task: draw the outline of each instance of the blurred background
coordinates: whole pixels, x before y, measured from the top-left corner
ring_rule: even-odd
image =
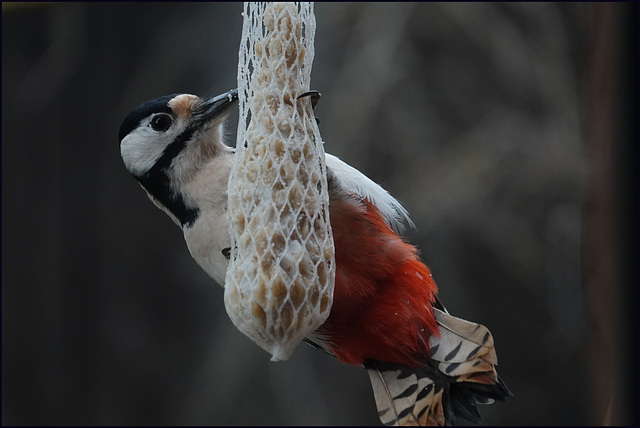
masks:
[[[637,306],[637,3],[558,3],[316,3],[317,26],[312,86],[324,95],[316,110],[326,150],[355,166],[395,195],[410,212],[417,228],[406,232],[434,273],[444,303],[454,315],[487,325],[494,335],[500,364],[499,372],[516,397],[481,409],[487,425],[530,425],[637,424]],[[270,363],[269,355],[235,329],[224,310],[223,289],[211,281],[190,258],[179,229],[151,203],[121,163],[117,133],[122,119],[136,105],[150,98],[182,91],[210,97],[235,87],[242,3],[2,3],[2,425],[380,425],[366,371],[343,364],[303,344],[287,362]],[[229,119],[229,143],[233,145],[238,113]]]

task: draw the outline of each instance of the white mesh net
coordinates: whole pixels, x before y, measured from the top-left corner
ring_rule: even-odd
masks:
[[[309,89],[310,75],[314,52],[315,20],[312,3],[245,3],[243,31],[239,55],[238,80],[240,115],[235,162],[229,179],[228,202],[232,247],[230,265],[227,271],[224,297],[226,310],[237,328],[271,354],[274,361],[287,359],[301,340],[320,326],[328,317],[332,303],[335,271],[333,239],[329,222],[327,181],[323,145],[308,97],[296,99]]]

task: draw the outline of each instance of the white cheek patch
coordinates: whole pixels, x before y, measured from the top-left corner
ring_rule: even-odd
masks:
[[[150,127],[146,126],[138,128],[126,136],[121,143],[121,155],[127,169],[136,176],[140,176],[149,171],[161,157],[165,150],[171,143],[178,134],[174,132],[170,133],[160,134],[154,131]]]

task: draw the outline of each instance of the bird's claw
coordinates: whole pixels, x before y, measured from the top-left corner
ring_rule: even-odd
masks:
[[[224,257],[228,260],[230,259],[231,247],[227,247],[223,249],[221,251]]]
[[[311,105],[314,110],[316,106],[319,101],[322,97],[321,93],[319,91],[315,90],[310,90],[300,95],[295,99],[299,100],[300,98],[307,97],[311,97]]]
[[[298,100],[305,97],[311,97],[311,103],[312,109],[316,109],[315,108],[322,96],[320,92],[316,90],[310,90],[300,95],[295,99]],[[319,125],[320,121],[317,117],[315,119],[318,125]]]

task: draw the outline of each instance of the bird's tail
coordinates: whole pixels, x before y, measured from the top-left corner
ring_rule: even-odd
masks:
[[[478,424],[482,419],[476,407],[477,404],[491,404],[495,400],[502,400],[512,394],[498,376],[495,368],[497,361],[492,335],[486,327],[454,317],[433,307],[435,317],[441,336],[432,336],[429,343],[430,355],[422,367],[409,367],[398,364],[375,361],[365,361],[365,367],[369,373],[380,419],[384,425],[452,425],[458,416]]]

